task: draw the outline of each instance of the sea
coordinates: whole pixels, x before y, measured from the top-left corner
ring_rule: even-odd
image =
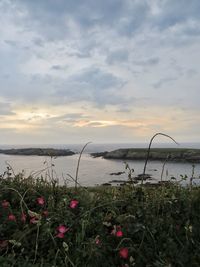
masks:
[[[60,144],[54,145],[47,145],[1,145],[0,149],[15,148],[28,148],[32,147],[49,148],[60,148],[69,149],[77,153],[71,156],[58,157],[52,159],[46,156],[21,156],[0,154],[0,174],[4,174],[6,171],[8,166],[11,167],[14,174],[23,173],[25,177],[32,175],[35,179],[43,177],[48,180],[56,179],[59,183],[61,185],[65,184],[69,186],[73,186],[76,175],[79,154],[84,145],[85,144]],[[128,170],[125,168],[127,163],[132,171],[132,177],[142,174],[144,166],[144,161],[140,160],[140,161],[129,160],[125,162],[122,160],[117,160],[98,158],[93,158],[89,153],[98,152],[110,151],[121,148],[147,148],[149,144],[145,143],[101,144],[89,143],[85,149],[81,157],[78,174],[78,181],[81,186],[95,186],[110,182],[117,185],[128,179]],[[193,183],[199,185],[200,183],[200,163],[188,163],[168,162],[165,166],[162,178],[162,180],[172,180],[181,181],[183,177],[187,177],[183,184],[189,183],[192,174],[194,178]],[[151,175],[152,179],[149,182],[156,182],[160,180],[163,166],[163,162],[159,161],[150,161],[148,163],[146,173]],[[165,148],[174,148],[178,146],[170,143],[156,143],[152,145],[152,147]],[[180,148],[200,148],[200,143],[183,143],[179,144]],[[115,175],[121,171],[122,175]],[[116,182],[112,182],[114,180],[118,180]],[[116,173],[113,175],[110,173]]]

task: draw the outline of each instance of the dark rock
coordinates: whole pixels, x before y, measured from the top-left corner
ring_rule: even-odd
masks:
[[[108,152],[106,151],[104,152],[99,152],[91,153],[90,155],[95,158],[100,157],[105,157]]]
[[[103,183],[102,186],[111,186],[111,184],[109,183]]]
[[[109,183],[123,183],[127,181],[122,180],[111,180],[113,181],[109,181]]]
[[[110,173],[110,175],[114,175],[118,176],[124,174],[126,172],[122,171],[124,172],[115,172],[117,173],[113,172],[115,173]]]
[[[61,156],[65,156],[74,155],[75,153],[68,149],[62,149],[44,148],[25,148],[21,149],[3,149],[5,150],[0,149],[0,153],[2,154],[13,155],[23,155],[28,156],[32,155],[41,156],[50,156],[54,157]]]
[[[152,179],[152,176],[149,174],[140,174],[135,177],[133,178],[138,181],[145,180],[143,181],[147,180]]]
[[[145,187],[151,187],[156,188],[154,187],[159,187],[162,185],[158,183],[150,183],[148,182],[142,185]]]
[[[200,162],[200,149],[195,149],[175,148],[153,148],[150,150],[149,159],[150,161],[159,160],[164,161],[167,159],[168,161],[177,162],[191,162],[196,163]],[[97,153],[106,159],[112,159],[133,160],[145,160],[147,156],[147,149],[141,148],[132,148],[128,149],[119,149],[109,152],[107,152]]]

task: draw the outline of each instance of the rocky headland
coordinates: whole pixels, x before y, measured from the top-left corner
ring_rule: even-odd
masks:
[[[149,160],[155,160],[164,161],[167,159],[168,161],[177,162],[183,162],[200,163],[200,149],[196,149],[176,148],[151,148],[149,156]],[[92,153],[91,155],[94,157],[102,157],[106,159],[112,159],[133,160],[145,160],[147,155],[147,149],[141,148],[132,148],[128,149],[119,149],[109,152]]]
[[[54,157],[63,156],[68,156],[76,154],[72,151],[68,149],[62,149],[44,148],[21,148],[19,149],[0,149],[0,154],[15,155],[20,155],[29,156],[33,155],[40,156],[50,156]]]

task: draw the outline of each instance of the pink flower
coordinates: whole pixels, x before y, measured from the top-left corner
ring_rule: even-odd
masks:
[[[69,227],[68,229],[65,225],[61,225],[59,226],[58,226],[56,230],[60,233],[63,234],[67,232],[68,230],[69,232]]]
[[[69,227],[68,229],[65,225],[59,225],[56,229],[58,233],[57,234],[55,237],[62,238],[64,238],[64,234],[68,231],[69,231]]]
[[[21,220],[24,224],[26,221],[27,215],[23,212],[22,212],[21,216]]]
[[[63,238],[64,238],[64,233],[60,233],[60,232],[54,237]]]
[[[70,208],[75,209],[77,206],[79,202],[76,200],[71,200],[70,204]]]
[[[119,252],[120,257],[124,259],[127,259],[128,258],[128,254],[129,254],[128,248],[124,247],[126,248],[121,248]]]
[[[118,237],[122,237],[123,236],[123,232],[120,230],[118,231],[117,231],[115,235]]]
[[[11,221],[16,221],[16,219],[15,215],[11,214],[8,215],[8,220]]]
[[[49,213],[48,214],[48,210],[46,210],[41,213],[46,217],[47,217]]]
[[[38,197],[37,200],[38,205],[43,206],[45,204],[45,200],[44,197]]]
[[[122,237],[123,235],[123,233],[121,229],[121,226],[117,226],[117,228],[114,224],[114,227],[112,231],[111,230],[111,234],[118,237]]]
[[[2,207],[4,208],[8,208],[10,204],[7,200],[3,200],[2,203]]]

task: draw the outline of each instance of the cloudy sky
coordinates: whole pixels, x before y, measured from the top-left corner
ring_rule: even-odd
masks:
[[[178,141],[200,142],[200,15],[200,0],[192,0],[76,0],[0,0],[0,144],[12,144],[83,143],[89,141],[96,143],[107,142],[146,142],[155,132],[163,132],[172,136]]]

